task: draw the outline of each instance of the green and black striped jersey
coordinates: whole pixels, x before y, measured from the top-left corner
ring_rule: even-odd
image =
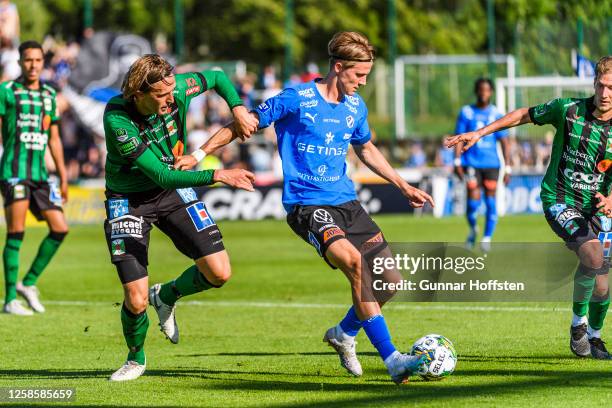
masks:
[[[28,89],[21,79],[0,83],[0,115],[2,119],[2,133],[3,153],[0,162],[0,180],[18,179],[22,180],[45,181],[48,177],[44,159],[51,126],[58,121],[56,102],[56,92],[51,86],[41,83],[39,89]]]
[[[538,125],[551,124],[556,128],[550,162],[542,183],[541,199],[545,209],[557,203],[565,204],[585,213],[597,213],[595,194],[599,192],[604,195],[609,195],[612,182],[612,132],[611,121],[603,121],[596,119],[593,115],[595,108],[592,98],[571,98],[555,99],[528,109],[532,122]]]

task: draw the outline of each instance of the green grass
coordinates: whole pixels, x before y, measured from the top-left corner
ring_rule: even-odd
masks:
[[[396,345],[406,351],[415,339],[427,333],[438,332],[452,339],[460,356],[456,372],[443,382],[425,382],[418,378],[399,388],[391,383],[377,354],[363,333],[359,334],[358,347],[365,373],[361,378],[351,378],[340,368],[335,355],[321,340],[324,331],[342,317],[350,301],[348,284],[338,271],[330,270],[315,254],[314,250],[294,236],[282,221],[220,223],[232,261],[234,276],[224,288],[184,299],[177,309],[181,338],[179,345],[172,345],[158,332],[156,314],[150,311],[151,324],[146,345],[148,364],[146,375],[130,383],[109,383],[106,378],[122,363],[126,353],[118,314],[122,291],[104,244],[101,226],[74,228],[39,284],[48,308],[47,313],[28,318],[0,315],[0,387],[76,387],[77,401],[68,406],[212,406],[217,407],[282,406],[320,407],[335,406],[552,406],[608,406],[612,395],[612,363],[573,358],[568,349],[568,304],[537,304],[541,311],[513,309],[520,304],[479,304],[493,308],[475,311],[462,304],[392,304],[385,312]],[[463,218],[436,219],[395,216],[375,218],[390,241],[463,241],[465,231]],[[190,265],[166,237],[156,231],[152,235],[150,251],[150,276],[152,282],[167,281]],[[496,235],[497,241],[557,241],[541,216],[502,218]],[[28,229],[22,252],[22,264],[31,259],[46,229]],[[612,336],[606,327],[603,335]]]

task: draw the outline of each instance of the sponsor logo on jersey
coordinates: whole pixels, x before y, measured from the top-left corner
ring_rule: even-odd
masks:
[[[325,123],[332,123],[339,124],[340,122],[340,120],[333,118],[324,118],[323,121]]]
[[[323,209],[316,209],[313,214],[313,217],[316,222],[323,224],[330,224],[334,223],[334,222],[333,218],[329,212]]]
[[[341,236],[344,237],[345,235],[344,231],[337,227],[333,227],[324,231],[323,240],[324,243],[326,243],[332,238],[337,236]]]
[[[607,217],[608,216],[599,216],[599,217],[601,228],[602,231],[607,232],[611,230],[612,228],[612,219]]]
[[[548,210],[552,216],[556,219],[559,214],[564,210],[568,207],[567,206],[566,204],[558,203],[553,205],[552,205]]]
[[[112,240],[111,244],[112,248],[112,254],[113,256],[117,256],[124,255],[125,253],[125,243],[123,239],[114,239],[116,240]]]
[[[115,128],[115,133],[116,137],[119,142],[125,142],[128,138],[128,133],[126,129],[122,128],[117,128],[116,130]]]
[[[598,237],[598,238],[602,244],[603,250],[603,256],[606,258],[610,258],[610,257],[612,253],[612,232],[599,232]]]
[[[129,203],[127,199],[109,199],[108,202],[109,213],[108,216],[110,220],[120,217],[129,213]]]
[[[185,79],[185,84],[186,82],[187,87],[192,87],[197,86],[197,82],[194,77],[189,77]]]
[[[612,165],[612,160],[606,159],[604,159],[597,163],[597,170],[603,173],[605,173]]]
[[[344,104],[347,109],[354,114],[357,114],[357,108],[356,108],[348,103],[349,102],[345,102]]]
[[[177,189],[176,191],[184,202],[185,203],[189,203],[197,200],[197,195],[194,190],[193,188],[180,188],[182,189]]]
[[[322,145],[316,145],[299,142],[297,144],[297,148],[298,152],[304,152],[308,154],[317,154],[327,156],[342,156],[347,154],[347,149],[342,147],[330,147]]]
[[[359,106],[359,98],[358,98],[354,96],[349,95],[345,95],[346,99],[352,104],[356,106]]]
[[[354,117],[350,115],[349,114],[346,118],[346,123],[348,127],[349,128],[353,128],[354,124]]]
[[[26,149],[33,150],[44,150],[47,144],[48,140],[48,136],[46,133],[32,132],[21,132],[20,135],[20,142],[24,143]]]
[[[371,238],[366,241],[366,243],[379,243],[383,242],[383,237],[382,232],[379,232]]]
[[[557,215],[555,219],[559,225],[563,228],[565,228],[568,223],[572,220],[582,217],[580,213],[576,210],[572,208],[568,208],[563,211]]]
[[[303,115],[312,121],[312,123],[315,123],[316,116],[319,115],[315,113],[314,115],[311,114],[307,112]]]
[[[323,164],[319,166],[317,171],[320,176],[326,175],[325,174],[327,170],[327,166]]]
[[[190,206],[186,209],[195,227],[198,232],[215,225],[214,221],[208,212],[203,202],[197,202]]]
[[[200,92],[200,86],[193,86],[195,87],[188,88],[185,93],[186,95],[187,96],[191,96],[189,95],[195,94],[199,92]]]
[[[261,113],[268,111],[270,109],[269,105],[265,102],[262,102],[257,108]]]
[[[332,143],[334,139],[334,134],[331,132],[327,132],[325,136],[325,143],[328,144]]]
[[[298,92],[299,96],[305,97],[307,98],[311,98],[315,96],[314,89],[312,88],[306,88],[308,89],[299,90]]]
[[[43,100],[44,110],[47,111],[51,111],[52,109],[52,103],[51,99],[47,98],[44,98]]]
[[[121,154],[123,155],[127,155],[135,151],[138,146],[138,142],[136,138],[134,137],[131,138],[125,142],[118,145],[118,149]]]
[[[598,190],[600,184],[604,179],[604,174],[587,174],[579,172],[573,172],[569,169],[565,169],[563,173],[565,177],[566,177],[572,181],[571,185],[574,189],[594,191]]]
[[[144,221],[142,217],[138,217],[130,215],[123,215],[110,221],[111,231],[111,239],[118,238],[132,237],[135,238],[142,238]]]
[[[15,200],[24,199],[26,196],[25,186],[21,184],[17,184],[13,186],[13,199]]]
[[[315,100],[310,100],[301,102],[299,106],[301,107],[308,108],[312,108],[318,106],[318,100],[314,99]]]
[[[49,186],[49,198],[50,202],[51,202],[57,206],[62,206],[63,204],[63,200],[62,198],[60,189],[57,183],[53,180],[49,180],[48,182]]]
[[[42,123],[43,132],[49,130],[51,123],[51,116],[49,115],[44,115]]]

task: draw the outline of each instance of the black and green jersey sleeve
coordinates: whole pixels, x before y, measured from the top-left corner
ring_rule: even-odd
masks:
[[[172,168],[175,157],[182,154],[182,130],[181,117],[177,115],[179,107],[174,107],[174,113],[162,116],[154,115],[145,118],[136,113],[132,104],[119,97],[110,99],[104,115],[104,125],[107,149],[106,170],[106,185],[109,190],[119,193],[143,192],[157,188],[172,189],[212,184],[214,171],[210,170],[195,172],[178,171]]]
[[[532,122],[538,125],[551,124],[556,128],[550,162],[541,185],[541,198],[545,210],[557,204],[572,207],[586,213],[593,213],[597,212],[595,196],[598,192],[608,196],[612,183],[612,131],[610,121],[601,121],[592,116],[595,109],[592,98],[562,98],[529,108],[529,114]]]
[[[22,180],[47,181],[48,175],[44,159],[50,133],[51,126],[59,120],[56,102],[56,92],[52,87],[41,83],[38,89],[29,89],[21,79],[0,84],[0,116],[2,116],[2,141],[4,150],[0,162],[0,180],[17,179]]]
[[[210,89],[214,89],[226,102],[231,109],[243,104],[234,86],[223,71],[213,70],[208,70],[200,72],[193,72],[176,75],[176,87],[174,93],[174,97],[187,106],[193,98]]]

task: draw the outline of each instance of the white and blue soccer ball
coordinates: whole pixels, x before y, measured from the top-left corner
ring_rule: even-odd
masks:
[[[426,380],[440,380],[452,374],[456,366],[457,360],[457,356],[456,351],[451,341],[442,335],[434,334],[429,334],[420,338],[413,344],[410,355],[420,355],[432,351],[433,353],[433,359],[423,364],[417,373]]]

